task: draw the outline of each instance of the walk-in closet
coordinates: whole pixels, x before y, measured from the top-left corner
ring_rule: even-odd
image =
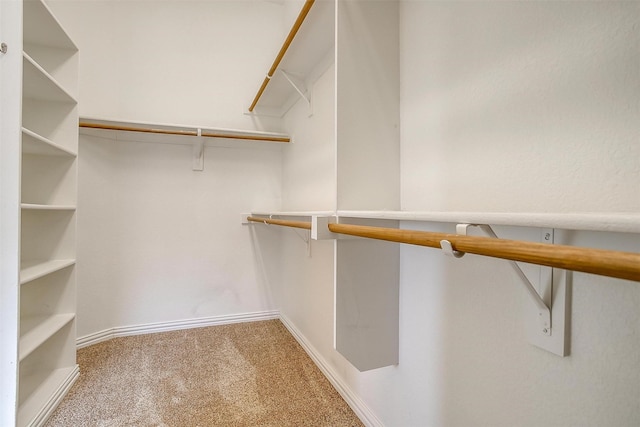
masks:
[[[640,417],[640,2],[357,0],[1,0],[0,13],[0,426],[133,425],[501,426],[638,426]]]

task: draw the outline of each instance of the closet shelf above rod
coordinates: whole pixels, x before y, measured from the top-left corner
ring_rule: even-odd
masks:
[[[79,128],[91,129],[146,133],[156,134],[201,137],[213,138],[246,140],[267,142],[286,143],[290,143],[290,137],[285,134],[279,133],[225,129],[218,129],[201,127],[159,124],[139,123],[121,121],[81,118],[79,124]]]
[[[255,97],[249,108],[249,112],[253,112],[262,95],[281,62],[308,14],[315,1],[316,0],[306,0],[297,18],[274,61]]]
[[[569,213],[511,212],[443,211],[360,211],[338,210],[334,215],[341,218],[353,218],[407,221],[430,222],[485,224],[508,226],[548,228],[571,230],[634,233],[640,233],[640,214],[635,212],[617,213],[603,212]]]

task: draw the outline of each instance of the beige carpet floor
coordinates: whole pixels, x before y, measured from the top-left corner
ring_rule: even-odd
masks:
[[[119,338],[80,349],[77,356],[81,371],[81,376],[47,423],[46,427],[91,426],[109,427],[122,426],[167,426],[171,427],[222,426],[363,426],[360,421],[278,319]]]

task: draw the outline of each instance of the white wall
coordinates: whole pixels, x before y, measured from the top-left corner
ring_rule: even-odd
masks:
[[[191,146],[106,139],[82,135],[80,140],[79,159],[78,242],[78,337],[83,337],[109,328],[271,310],[276,308],[271,291],[276,284],[264,282],[278,250],[265,251],[264,259],[253,257],[259,245],[249,227],[240,226],[240,213],[258,209],[279,209],[281,204],[281,146],[262,143],[219,144],[205,149],[204,172],[191,171]],[[285,37],[284,6],[276,2],[202,1],[52,1],[52,8],[80,49],[80,116],[249,129],[277,130],[279,124],[244,114]],[[150,141],[148,137],[138,136],[138,141]]]
[[[635,2],[451,2],[415,2],[402,2],[401,34],[402,164],[402,208],[407,210],[529,212],[637,212],[640,208],[640,129],[638,125],[640,114],[640,35],[638,28],[640,4]]]
[[[6,54],[1,54],[0,67],[0,425],[12,425],[16,423],[18,392],[17,382],[19,366],[18,348],[19,332],[20,272],[20,179],[21,133],[22,65],[22,52],[14,46],[21,46],[22,36],[21,4],[14,2],[0,2],[0,39],[8,46]]]
[[[401,53],[402,205],[404,210],[459,210],[509,212],[637,212],[639,207],[638,94],[638,9],[636,4],[605,3],[401,2]],[[570,357],[561,358],[529,344],[524,326],[527,301],[516,276],[505,261],[467,255],[462,259],[451,259],[429,248],[401,246],[400,299],[400,364],[360,373],[332,348],[333,326],[326,316],[333,311],[332,277],[326,276],[334,261],[326,242],[312,242],[312,257],[307,259],[303,241],[283,229],[283,302],[279,307],[341,379],[385,426],[493,426],[590,425],[631,426],[640,423],[640,345],[638,340],[640,291],[637,283],[577,273],[572,275]],[[639,234],[558,231],[556,243],[640,252]],[[454,224],[405,222],[402,227],[454,233]],[[497,226],[500,237],[529,239],[533,229]],[[292,192],[291,206],[305,209],[305,197]],[[314,170],[289,176],[313,182]],[[284,157],[284,168],[301,168],[293,158]],[[310,122],[296,121],[299,129],[316,126]],[[294,186],[288,178],[283,183],[284,194]]]
[[[324,211],[336,209],[335,136],[335,99],[333,95],[335,91],[335,66],[331,65],[310,88],[313,99],[313,110],[309,109],[306,102],[297,102],[284,118],[285,129],[292,137],[292,143],[283,148],[283,203],[282,210],[289,211],[309,210]]]
[[[402,2],[401,14],[402,208],[408,210],[453,210],[519,212],[637,212],[640,208],[640,125],[640,49],[640,8],[638,3],[530,2]],[[504,261],[468,256],[460,260],[448,259],[438,252],[403,245],[401,255],[401,361],[397,367],[369,374],[375,390],[365,392],[365,398],[386,425],[490,425],[494,426],[587,425],[631,426],[640,423],[640,346],[639,283],[580,274],[573,274],[571,355],[562,359],[528,344],[523,328],[525,300],[516,278]],[[560,232],[557,243],[640,252],[640,236],[610,233]],[[404,227],[453,232],[453,225],[405,223]],[[526,230],[501,227],[500,236],[519,238]]]
[[[285,37],[283,6],[273,2],[259,1],[193,1],[171,0],[149,1],[99,1],[53,0],[50,5],[80,49],[80,116],[244,129],[279,130],[277,121],[245,115],[250,104]]]
[[[262,208],[278,209],[280,204],[281,160],[280,146],[257,143],[205,148],[204,171],[196,172],[191,169],[192,146],[116,140],[81,135],[79,158],[78,257],[78,337],[115,327],[275,310],[272,292],[273,286],[262,279],[264,264],[273,264],[277,251],[265,252],[263,264],[255,262],[251,230],[240,223],[240,213]]]
[[[328,170],[336,143],[325,135],[325,127],[332,126],[333,68],[315,85],[316,114],[308,120],[300,102],[284,120],[297,141],[281,155],[272,150],[208,149],[203,174],[190,171],[190,151],[186,147],[110,141],[83,137],[80,148],[79,265],[79,335],[112,326],[278,307],[312,345],[328,365],[385,426],[497,425],[636,425],[640,422],[639,291],[637,283],[580,274],[573,275],[571,355],[563,359],[528,345],[522,324],[525,301],[506,262],[470,256],[460,260],[446,259],[439,251],[407,246],[401,247],[400,320],[400,364],[360,373],[333,349],[333,242],[312,242],[312,257],[307,257],[305,244],[295,231],[270,227],[239,227],[237,213],[254,209],[327,209],[324,203],[335,202],[335,165]],[[402,207],[407,210],[542,211],[638,211],[638,30],[638,3],[576,3],[402,2],[400,11],[401,149]],[[608,233],[560,233],[560,243],[640,252],[640,236]],[[99,55],[92,47],[113,42],[96,34],[94,14],[110,4],[72,6],[62,2],[59,7],[77,18],[74,29],[84,24],[89,55]],[[167,121],[191,121],[192,104],[150,98],[163,107],[139,106],[146,119],[163,120],[167,105],[178,112]],[[452,232],[453,224],[404,223],[406,227]],[[504,226],[497,231],[503,236],[517,238],[528,231]],[[105,109],[120,113],[119,101],[104,93]],[[228,111],[220,111],[213,109],[229,124],[245,122]],[[112,77],[102,64],[94,73],[105,82]],[[81,101],[92,88],[81,82]],[[248,269],[243,257],[254,261]]]
[[[282,210],[296,211],[313,210],[328,211],[336,209],[335,122],[335,66],[331,65],[312,86],[313,115],[309,118],[309,110],[305,101],[298,101],[285,117],[286,130],[294,136],[294,143],[283,148],[283,179],[282,183],[283,201]],[[282,271],[282,295],[279,301],[279,310],[315,345],[321,348],[332,347],[333,336],[333,241],[311,241],[311,256],[307,256],[307,248],[300,236],[305,237],[307,233],[281,227],[282,245],[282,258],[280,262]]]

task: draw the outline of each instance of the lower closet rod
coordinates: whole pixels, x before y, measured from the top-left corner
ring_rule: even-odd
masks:
[[[311,222],[300,221],[282,220],[267,218],[262,218],[249,216],[247,219],[249,221],[275,225],[291,227],[311,230]]]
[[[440,249],[442,239],[450,242],[455,251],[535,264],[617,278],[640,281],[640,253],[634,253],[549,244],[482,237],[377,227],[345,224],[328,224],[329,230],[336,233],[375,239],[430,247]]]

